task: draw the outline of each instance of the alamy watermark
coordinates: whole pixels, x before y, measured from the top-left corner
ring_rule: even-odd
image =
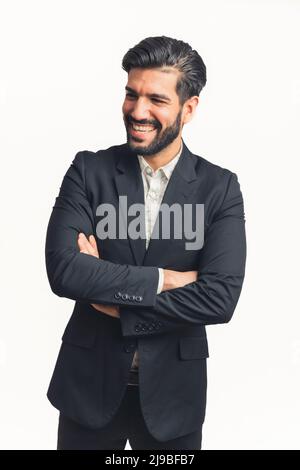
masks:
[[[202,248],[204,243],[204,204],[182,204],[175,203],[170,206],[166,203],[162,203],[151,235],[151,239],[185,239],[185,250],[198,250]],[[127,196],[119,196],[118,217],[117,214],[117,209],[114,204],[106,203],[100,204],[96,210],[96,216],[102,217],[96,227],[96,233],[99,239],[127,239],[128,237],[134,240],[139,238],[146,239],[145,214],[145,205],[140,203],[135,203],[128,206],[127,201]]]

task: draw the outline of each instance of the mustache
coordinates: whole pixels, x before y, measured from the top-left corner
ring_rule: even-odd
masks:
[[[126,116],[126,120],[128,124],[129,123],[139,125],[139,124],[143,125],[151,125],[155,127],[155,128],[159,128],[160,126],[160,124],[156,121],[148,121],[145,119],[138,121],[134,120],[131,116]]]

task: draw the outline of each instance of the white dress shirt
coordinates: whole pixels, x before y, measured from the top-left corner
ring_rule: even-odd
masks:
[[[144,190],[145,218],[146,234],[146,249],[148,249],[151,236],[159,210],[166,188],[175,167],[180,157],[182,150],[182,141],[180,150],[170,162],[154,171],[151,166],[147,162],[142,155],[138,155],[138,158],[142,175]],[[159,272],[159,279],[157,293],[158,294],[162,291],[164,280],[163,268],[158,268]],[[132,372],[136,373],[139,365],[138,356],[138,352],[135,351],[131,368]],[[130,379],[129,384],[132,380],[132,385],[137,385],[136,381]]]

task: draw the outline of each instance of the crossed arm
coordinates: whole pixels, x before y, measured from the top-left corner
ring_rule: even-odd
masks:
[[[166,327],[172,329],[180,324],[187,325],[196,324],[204,325],[228,322],[232,316],[242,288],[246,257],[246,244],[243,199],[236,175],[226,170],[221,174],[218,184],[220,200],[205,234],[205,243],[199,254],[198,272],[190,271],[186,273],[164,270],[165,280],[162,293],[157,294],[158,278],[158,267],[122,265],[99,259],[95,251],[95,240],[89,235],[95,233],[94,216],[87,194],[85,180],[85,160],[84,152],[79,152],[65,175],[48,224],[46,244],[46,263],[48,278],[53,292],[59,296],[91,304],[103,313],[115,316],[120,315],[122,330],[124,335],[135,335],[134,326],[137,321],[152,321],[158,318],[163,319]],[[114,295],[117,291],[129,293],[129,299],[122,303],[119,297]],[[138,306],[134,300],[130,300],[131,294],[138,294],[142,299]],[[88,238],[77,239],[79,233],[85,234]]]
[[[183,287],[189,283],[197,280],[198,275],[198,271],[191,271],[181,272],[170,270],[164,270],[164,282],[163,286],[162,291],[169,290],[176,288]],[[78,237],[78,245],[80,253],[83,253],[88,255],[93,256],[99,259],[100,255],[95,238],[92,234],[87,238],[84,233],[80,233]],[[120,318],[119,305],[107,305],[92,303],[91,305],[97,310],[102,313],[116,318]]]

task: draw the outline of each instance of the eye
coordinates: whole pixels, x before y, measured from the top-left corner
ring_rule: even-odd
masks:
[[[163,103],[161,104],[165,103],[161,100],[156,98],[152,98],[152,102],[153,101],[157,103]]]
[[[131,93],[126,93],[126,97],[132,99],[136,98],[136,96]]]

